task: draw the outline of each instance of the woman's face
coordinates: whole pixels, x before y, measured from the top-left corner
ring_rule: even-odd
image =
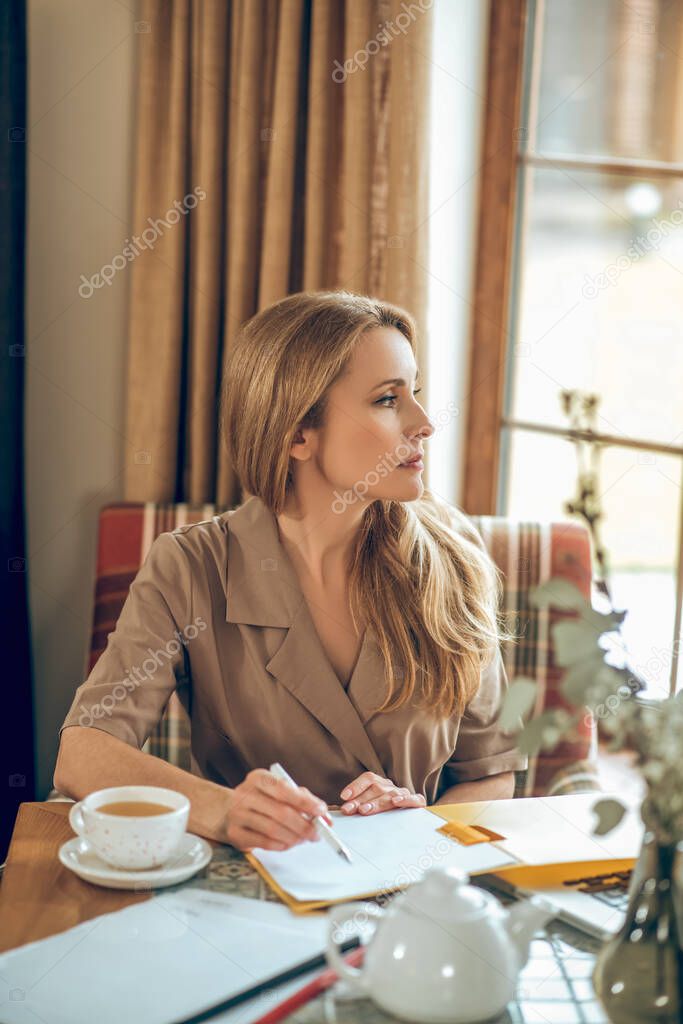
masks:
[[[420,498],[424,490],[421,463],[411,469],[401,465],[424,451],[424,441],[433,434],[435,429],[418,400],[417,369],[411,345],[396,328],[383,327],[370,330],[359,341],[345,374],[329,390],[324,427],[302,431],[310,452],[308,471],[314,469],[332,490],[338,511],[345,505],[380,499],[410,501]]]

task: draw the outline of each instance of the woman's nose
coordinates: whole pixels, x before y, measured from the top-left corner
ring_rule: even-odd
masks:
[[[414,436],[424,438],[429,438],[435,433],[436,427],[425,413],[423,422],[417,427]]]

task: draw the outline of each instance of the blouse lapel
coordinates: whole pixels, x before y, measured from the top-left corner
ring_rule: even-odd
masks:
[[[347,693],[341,685],[323,649],[293,566],[280,541],[274,516],[258,497],[253,496],[238,509],[227,514],[229,541],[226,589],[226,621],[285,629],[280,647],[265,665],[268,672],[296,698],[350,752],[369,770],[384,775],[381,762],[364,726],[371,713],[370,697],[374,699],[377,687],[374,677],[377,671],[383,680],[383,667],[377,646],[366,632]]]
[[[369,770],[383,774],[382,765],[365,729],[357,709],[340,683],[322,648],[305,601],[303,601],[278,650],[266,665],[267,670],[305,706],[331,734]]]

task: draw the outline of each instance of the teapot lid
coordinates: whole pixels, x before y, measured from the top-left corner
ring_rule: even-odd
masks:
[[[437,865],[428,870],[420,881],[406,890],[403,894],[402,904],[415,911],[431,918],[446,918],[450,921],[456,920],[461,921],[472,920],[491,913],[492,908],[501,909],[499,902],[487,892],[469,883],[469,876],[467,872],[455,866],[442,867]]]

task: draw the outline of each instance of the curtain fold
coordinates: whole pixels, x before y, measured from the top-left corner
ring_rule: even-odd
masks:
[[[125,497],[130,500],[213,502],[225,507],[240,500],[237,483],[218,437],[218,398],[226,361],[238,326],[258,310],[294,291],[342,287],[400,303],[416,315],[422,347],[418,355],[422,377],[427,378],[426,331],[430,61],[433,0],[199,0],[141,0],[141,18],[150,30],[139,34],[133,219],[137,236],[150,239],[131,264]]]

